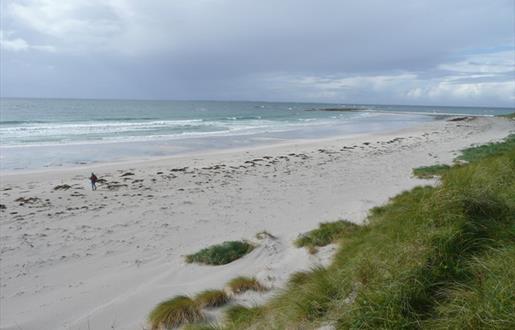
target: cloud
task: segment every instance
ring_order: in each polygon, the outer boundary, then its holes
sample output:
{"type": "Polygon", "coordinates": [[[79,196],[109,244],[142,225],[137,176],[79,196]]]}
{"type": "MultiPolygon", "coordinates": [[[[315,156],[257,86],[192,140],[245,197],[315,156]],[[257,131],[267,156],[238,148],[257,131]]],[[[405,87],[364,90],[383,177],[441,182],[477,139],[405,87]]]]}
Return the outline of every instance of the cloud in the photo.
{"type": "Polygon", "coordinates": [[[513,0],[498,0],[493,3],[480,0],[431,0],[396,1],[370,0],[350,1],[328,0],[317,1],[307,0],[258,1],[244,0],[66,0],[3,0],[2,14],[3,29],[13,31],[1,44],[8,51],[1,61],[8,78],[3,79],[3,91],[12,95],[35,95],[131,98],[260,99],[397,103],[421,102],[513,105],[509,82],[513,80],[513,0]],[[55,68],[54,74],[39,85],[34,72],[44,72],[50,66],[55,68]],[[30,89],[19,87],[29,80],[33,82],[30,89]],[[82,83],[65,84],[68,78],[82,83]],[[28,56],[37,50],[39,56],[28,56]]]}
{"type": "Polygon", "coordinates": [[[392,103],[438,104],[484,104],[488,101],[496,101],[505,105],[513,104],[515,100],[515,62],[512,58],[514,52],[508,51],[500,51],[491,53],[471,55],[460,61],[444,63],[432,69],[431,74],[405,71],[390,74],[348,75],[341,76],[335,75],[330,76],[274,75],[259,77],[262,81],[262,89],[268,86],[280,94],[292,93],[290,97],[299,97],[303,95],[305,100],[322,100],[330,102],[346,101],[351,102],[367,98],[369,103],[377,102],[383,103],[387,100],[392,103]]]}
{"type": "Polygon", "coordinates": [[[33,50],[52,52],[54,52],[55,48],[51,46],[47,45],[30,45],[26,40],[19,38],[10,38],[13,32],[6,32],[0,30],[0,48],[7,51],[11,51],[15,52],[33,50]]]}

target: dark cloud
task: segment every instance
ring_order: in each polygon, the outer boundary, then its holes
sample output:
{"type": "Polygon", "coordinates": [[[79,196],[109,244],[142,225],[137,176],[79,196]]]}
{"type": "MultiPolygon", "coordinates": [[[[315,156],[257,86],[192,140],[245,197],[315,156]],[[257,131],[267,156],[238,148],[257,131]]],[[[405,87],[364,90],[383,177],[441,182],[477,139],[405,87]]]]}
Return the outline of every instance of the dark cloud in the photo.
{"type": "Polygon", "coordinates": [[[503,0],[491,2],[475,0],[443,1],[384,1],[380,0],[334,1],[285,0],[281,1],[213,0],[185,1],[71,1],[65,6],[58,0],[40,0],[3,3],[2,96],[19,96],[198,99],[248,99],[399,103],[432,103],[513,105],[513,57],[505,56],[506,50],[513,51],[513,2],[503,0]],[[508,71],[496,72],[492,66],[484,65],[489,61],[503,61],[508,71]],[[463,61],[472,58],[468,66],[475,66],[483,77],[463,69],[463,61]],[[483,94],[468,98],[467,91],[473,89],[483,94]],[[498,53],[505,55],[499,57],[491,56],[498,53]],[[15,39],[22,39],[26,46],[15,39]]]}

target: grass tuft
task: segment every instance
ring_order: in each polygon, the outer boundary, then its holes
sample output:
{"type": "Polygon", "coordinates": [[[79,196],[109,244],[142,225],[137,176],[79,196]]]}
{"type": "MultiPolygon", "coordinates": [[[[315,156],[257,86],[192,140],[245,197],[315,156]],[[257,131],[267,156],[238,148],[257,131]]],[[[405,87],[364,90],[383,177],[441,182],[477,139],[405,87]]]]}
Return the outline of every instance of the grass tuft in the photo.
{"type": "Polygon", "coordinates": [[[424,179],[434,178],[432,177],[438,176],[447,171],[450,167],[449,165],[431,165],[433,166],[428,166],[420,167],[413,169],[413,173],[416,177],[424,179]]]}
{"type": "Polygon", "coordinates": [[[222,265],[227,264],[249,253],[254,249],[253,245],[247,242],[243,241],[228,241],[221,244],[211,246],[207,248],[203,249],[196,253],[186,256],[186,261],[189,263],[198,263],[212,265],[222,265]]]}
{"type": "Polygon", "coordinates": [[[197,323],[193,324],[188,324],[186,325],[181,329],[186,330],[220,330],[224,329],[220,326],[216,324],[206,323],[197,323]]]}
{"type": "Polygon", "coordinates": [[[239,305],[232,306],[225,311],[225,322],[233,328],[238,329],[246,328],[250,323],[254,321],[259,317],[260,317],[262,313],[262,309],[260,307],[256,307],[250,308],[239,305]]]}
{"type": "Polygon", "coordinates": [[[203,315],[198,304],[190,298],[186,296],[178,296],[161,303],[154,308],[149,315],[148,319],[152,330],[167,329],[180,326],[187,323],[191,323],[199,321],[203,319],[203,315]]]}
{"type": "Polygon", "coordinates": [[[229,302],[230,299],[226,293],[222,290],[205,290],[195,296],[195,301],[201,308],[212,307],[217,307],[222,306],[229,302]]]}
{"type": "Polygon", "coordinates": [[[310,272],[300,271],[302,272],[296,272],[291,275],[289,279],[289,284],[292,286],[299,285],[305,283],[310,278],[311,274],[310,272]]]}
{"type": "Polygon", "coordinates": [[[295,244],[298,247],[306,247],[312,251],[316,251],[316,247],[325,246],[336,241],[343,236],[349,235],[359,229],[359,226],[353,223],[343,220],[330,223],[321,223],[318,228],[300,236],[300,237],[296,239],[295,244]]]}
{"type": "Polygon", "coordinates": [[[250,290],[259,292],[266,291],[266,288],[261,284],[254,278],[244,277],[243,276],[235,278],[228,282],[227,286],[232,292],[236,294],[240,294],[242,293],[250,290]]]}

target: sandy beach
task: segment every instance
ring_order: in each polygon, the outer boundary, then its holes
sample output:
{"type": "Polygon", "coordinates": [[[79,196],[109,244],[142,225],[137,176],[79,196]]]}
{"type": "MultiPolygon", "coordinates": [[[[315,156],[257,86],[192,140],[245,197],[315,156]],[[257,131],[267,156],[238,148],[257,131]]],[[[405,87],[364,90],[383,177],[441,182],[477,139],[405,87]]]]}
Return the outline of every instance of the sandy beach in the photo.
{"type": "MultiPolygon", "coordinates": [[[[363,223],[370,208],[382,204],[398,193],[418,185],[435,184],[435,180],[420,180],[412,176],[413,167],[437,164],[450,164],[462,149],[472,145],[500,140],[515,131],[515,121],[492,117],[474,117],[456,121],[440,120],[397,131],[288,144],[244,150],[193,155],[142,162],[123,163],[19,173],[3,173],[0,178],[1,214],[0,329],[145,329],[148,312],[159,302],[179,294],[194,294],[205,289],[222,288],[227,281],[238,275],[252,275],[272,289],[280,288],[293,272],[328,263],[334,247],[330,246],[314,255],[293,246],[293,240],[300,234],[315,228],[319,223],[345,219],[358,223],[363,223]],[[245,238],[256,243],[258,247],[244,258],[223,266],[202,266],[185,263],[184,256],[216,243],[245,238]],[[88,178],[92,170],[101,180],[96,191],[91,191],[88,178]],[[278,238],[257,239],[255,234],[265,230],[278,238]]],[[[238,297],[235,302],[250,305],[262,302],[277,291],[271,290],[263,294],[249,294],[238,297]]],[[[218,312],[212,311],[210,316],[216,319],[218,312]]]]}

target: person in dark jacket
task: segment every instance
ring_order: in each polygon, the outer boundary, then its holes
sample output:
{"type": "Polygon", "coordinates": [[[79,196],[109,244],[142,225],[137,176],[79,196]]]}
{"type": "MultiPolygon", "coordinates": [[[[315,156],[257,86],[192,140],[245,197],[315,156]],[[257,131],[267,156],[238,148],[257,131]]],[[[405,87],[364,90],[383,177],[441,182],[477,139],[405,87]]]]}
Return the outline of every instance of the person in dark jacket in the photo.
{"type": "Polygon", "coordinates": [[[92,190],[96,190],[97,189],[96,184],[96,183],[98,180],[97,176],[92,172],[90,178],[89,178],[91,182],[92,190]]]}

